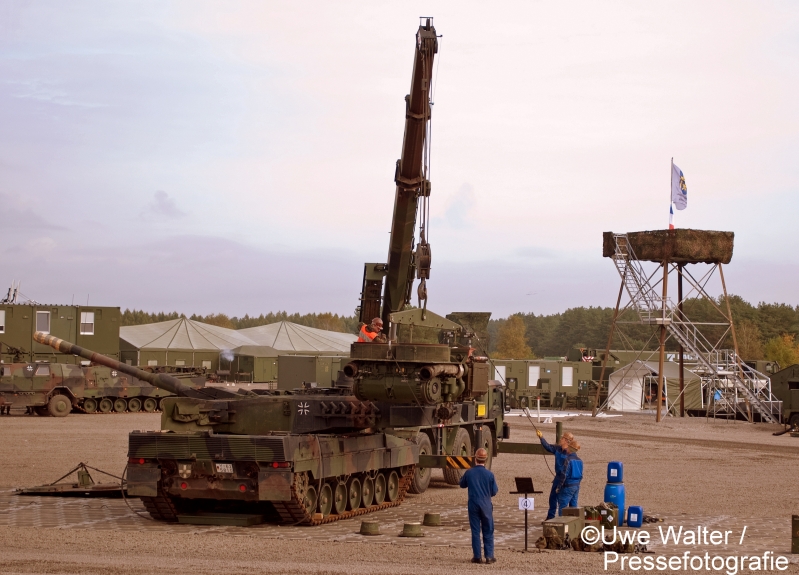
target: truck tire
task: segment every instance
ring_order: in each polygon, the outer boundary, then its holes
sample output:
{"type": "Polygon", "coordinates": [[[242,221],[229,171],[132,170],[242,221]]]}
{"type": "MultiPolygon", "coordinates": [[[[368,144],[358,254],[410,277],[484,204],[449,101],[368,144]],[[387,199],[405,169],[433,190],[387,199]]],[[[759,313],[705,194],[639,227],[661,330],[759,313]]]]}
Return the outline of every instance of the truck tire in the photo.
{"type": "Polygon", "coordinates": [[[796,413],[792,414],[789,420],[789,424],[791,428],[794,428],[799,427],[799,413],[796,413]]]}
{"type": "Polygon", "coordinates": [[[57,394],[52,397],[48,403],[47,408],[49,415],[56,417],[65,417],[72,411],[72,402],[68,397],[62,394],[57,394]]]}
{"type": "MultiPolygon", "coordinates": [[[[471,441],[469,434],[465,429],[461,428],[457,432],[453,447],[452,456],[473,456],[471,441]]],[[[458,485],[465,470],[445,468],[443,471],[445,482],[450,485],[458,485]]]]}
{"type": "MultiPolygon", "coordinates": [[[[409,492],[415,494],[422,494],[428,487],[431,479],[432,469],[417,467],[416,471],[409,487],[409,492]]],[[[417,436],[416,442],[419,447],[419,451],[420,455],[432,455],[432,449],[431,442],[426,433],[420,432],[417,436]]]]}
{"type": "Polygon", "coordinates": [[[475,450],[481,447],[486,449],[488,454],[488,458],[485,464],[486,469],[491,469],[491,467],[493,456],[492,454],[493,450],[493,435],[491,429],[487,426],[483,425],[482,440],[481,444],[476,446],[475,450]]]}

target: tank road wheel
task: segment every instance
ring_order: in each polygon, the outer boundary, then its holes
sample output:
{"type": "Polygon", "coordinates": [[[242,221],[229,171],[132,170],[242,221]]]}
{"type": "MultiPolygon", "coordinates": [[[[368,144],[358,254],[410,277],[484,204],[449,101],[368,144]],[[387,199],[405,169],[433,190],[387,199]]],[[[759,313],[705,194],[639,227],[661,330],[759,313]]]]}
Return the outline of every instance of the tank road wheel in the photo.
{"type": "Polygon", "coordinates": [[[158,407],[158,402],[155,398],[149,397],[143,401],[143,407],[144,411],[150,413],[155,412],[158,407]]]}
{"type": "Polygon", "coordinates": [[[389,474],[386,483],[386,497],[389,502],[394,502],[398,499],[399,495],[399,476],[396,471],[392,470],[389,474]]]}
{"type": "MultiPolygon", "coordinates": [[[[425,492],[429,485],[432,474],[432,469],[428,468],[417,468],[409,488],[410,493],[419,494],[425,492]]],[[[417,436],[416,442],[419,447],[419,455],[430,455],[432,452],[431,442],[427,434],[420,432],[417,436]]]]}
{"type": "Polygon", "coordinates": [[[374,500],[374,480],[370,477],[366,476],[363,480],[362,485],[362,503],[363,507],[367,508],[371,506],[374,500]]]}
{"type": "Polygon", "coordinates": [[[113,408],[113,401],[109,398],[103,398],[99,401],[98,408],[101,413],[110,413],[113,408]]]}
{"type": "Polygon", "coordinates": [[[128,410],[131,412],[137,412],[141,410],[142,404],[141,399],[135,397],[128,400],[128,410]]]}
{"type": "Polygon", "coordinates": [[[380,505],[384,502],[386,495],[386,479],[384,473],[378,473],[374,480],[374,502],[376,505],[380,505]]]}
{"type": "MultiPolygon", "coordinates": [[[[465,429],[461,428],[457,432],[453,447],[452,455],[457,456],[472,456],[472,449],[471,440],[468,433],[465,429]]],[[[458,485],[461,477],[464,471],[459,469],[444,468],[443,473],[445,482],[450,485],[458,485]]]]}
{"type": "Polygon", "coordinates": [[[113,403],[113,407],[114,411],[120,413],[126,411],[127,407],[127,401],[122,398],[117,398],[113,403]]]}
{"type": "Polygon", "coordinates": [[[333,491],[329,483],[325,483],[322,487],[318,499],[318,511],[325,517],[329,516],[333,508],[333,491]]]}
{"type": "Polygon", "coordinates": [[[347,487],[347,510],[355,510],[359,508],[361,504],[362,494],[362,488],[360,480],[356,477],[352,477],[348,482],[347,487]]]}
{"type": "Polygon", "coordinates": [[[61,394],[57,394],[52,397],[48,403],[47,408],[49,415],[56,417],[65,417],[72,411],[72,405],[71,400],[66,396],[61,394]]]}
{"type": "Polygon", "coordinates": [[[345,512],[348,500],[348,492],[347,487],[345,483],[338,483],[334,490],[333,506],[335,510],[336,514],[341,514],[345,512]]]}
{"type": "Polygon", "coordinates": [[[98,403],[95,399],[91,398],[86,398],[82,405],[83,410],[87,413],[95,413],[98,407],[98,403]]]}
{"type": "Polygon", "coordinates": [[[488,454],[488,458],[485,465],[486,469],[491,469],[492,460],[493,458],[492,454],[493,444],[493,435],[491,429],[487,426],[483,425],[482,440],[481,444],[477,446],[477,448],[481,447],[486,449],[488,454]]]}
{"type": "Polygon", "coordinates": [[[313,515],[317,507],[318,502],[317,491],[314,486],[308,486],[305,495],[303,504],[306,512],[309,516],[313,515]]]}

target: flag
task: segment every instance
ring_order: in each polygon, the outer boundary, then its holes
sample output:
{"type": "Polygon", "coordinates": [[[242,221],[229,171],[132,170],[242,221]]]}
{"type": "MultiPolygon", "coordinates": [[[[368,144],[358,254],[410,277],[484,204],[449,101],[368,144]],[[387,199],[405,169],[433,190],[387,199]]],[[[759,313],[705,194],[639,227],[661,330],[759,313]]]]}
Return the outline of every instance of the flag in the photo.
{"type": "Polygon", "coordinates": [[[671,200],[677,210],[684,210],[687,206],[687,189],[683,173],[672,161],[671,188],[671,200]]]}
{"type": "Polygon", "coordinates": [[[669,230],[674,229],[673,220],[673,208],[671,204],[670,205],[669,225],[669,230]]]}

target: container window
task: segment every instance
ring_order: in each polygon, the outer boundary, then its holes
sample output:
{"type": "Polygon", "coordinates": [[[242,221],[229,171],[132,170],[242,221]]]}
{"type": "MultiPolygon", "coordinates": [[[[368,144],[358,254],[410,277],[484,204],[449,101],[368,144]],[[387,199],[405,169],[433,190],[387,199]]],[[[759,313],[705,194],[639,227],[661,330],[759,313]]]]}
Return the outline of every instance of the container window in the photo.
{"type": "Polygon", "coordinates": [[[156,366],[158,365],[158,361],[156,360],[148,360],[148,366],[156,366]]]}
{"type": "Polygon", "coordinates": [[[562,373],[562,387],[573,387],[573,367],[569,366],[568,367],[564,366],[562,373]]]}
{"type": "Polygon", "coordinates": [[[80,312],[80,335],[94,335],[94,326],[95,316],[94,312],[80,312]]]}
{"type": "Polygon", "coordinates": [[[540,378],[540,366],[536,365],[528,366],[528,387],[538,387],[538,381],[540,378]]]}
{"type": "Polygon", "coordinates": [[[185,360],[176,360],[175,362],[175,366],[185,366],[185,360]]]}
{"type": "Polygon", "coordinates": [[[50,334],[50,312],[46,311],[36,311],[36,331],[42,332],[46,334],[50,334]]]}
{"type": "Polygon", "coordinates": [[[503,383],[505,382],[506,368],[506,366],[497,365],[496,367],[495,365],[495,375],[494,379],[503,383]]]}
{"type": "Polygon", "coordinates": [[[202,367],[206,369],[211,369],[212,365],[212,362],[209,360],[203,360],[202,363],[202,367]]]}
{"type": "Polygon", "coordinates": [[[0,333],[5,333],[5,310],[0,310],[0,333]]]}
{"type": "Polygon", "coordinates": [[[37,367],[35,374],[37,376],[49,376],[50,374],[50,369],[49,365],[41,365],[37,367]]]}
{"type": "Polygon", "coordinates": [[[3,366],[2,369],[2,375],[5,376],[10,376],[11,374],[11,367],[9,366],[3,366]]]}

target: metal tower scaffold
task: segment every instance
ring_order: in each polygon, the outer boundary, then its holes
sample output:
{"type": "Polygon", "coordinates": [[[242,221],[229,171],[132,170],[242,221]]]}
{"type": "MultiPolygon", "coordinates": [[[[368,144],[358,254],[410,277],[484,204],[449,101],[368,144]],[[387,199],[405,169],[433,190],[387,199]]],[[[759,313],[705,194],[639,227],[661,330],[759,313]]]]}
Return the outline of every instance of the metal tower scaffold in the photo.
{"type": "MultiPolygon", "coordinates": [[[[625,350],[638,350],[639,358],[658,336],[657,398],[665,398],[667,411],[684,417],[684,369],[696,374],[701,379],[702,403],[707,417],[735,417],[740,414],[750,421],[777,423],[781,418],[781,403],[772,395],[769,377],[750,368],[739,356],[737,340],[721,260],[713,261],[703,258],[692,261],[684,256],[656,261],[652,258],[638,259],[629,234],[614,233],[605,239],[605,255],[612,259],[622,281],[611,326],[600,380],[604,381],[608,353],[615,334],[622,342],[625,350]],[[676,346],[679,360],[679,394],[675,397],[664,397],[664,367],[666,348],[676,346]],[[712,314],[712,318],[690,319],[683,304],[690,301],[712,314]],[[654,327],[648,341],[642,345],[640,338],[634,343],[625,328],[637,329],[631,326],[636,326],[640,337],[642,325],[654,327]],[[718,274],[724,296],[717,300],[707,293],[708,283],[718,274]],[[705,263],[710,266],[704,274],[695,276],[685,267],[687,263],[705,263]],[[669,277],[675,275],[678,283],[677,303],[668,296],[669,277]],[[658,264],[648,273],[644,261],[658,264]],[[621,308],[622,296],[626,293],[630,300],[621,308]],[[689,285],[688,293],[683,293],[683,281],[689,285]],[[725,349],[725,342],[731,341],[733,349],[725,349]]],[[[690,232],[695,235],[721,233],[692,230],[671,230],[660,232],[643,232],[647,234],[661,234],[667,241],[680,232],[690,232]]],[[[619,388],[611,390],[603,403],[599,404],[599,388],[596,396],[594,415],[606,408],[619,388]]],[[[661,420],[662,406],[656,407],[656,421],[661,420]]],[[[728,262],[731,257],[732,244],[730,240],[728,262]]]]}

